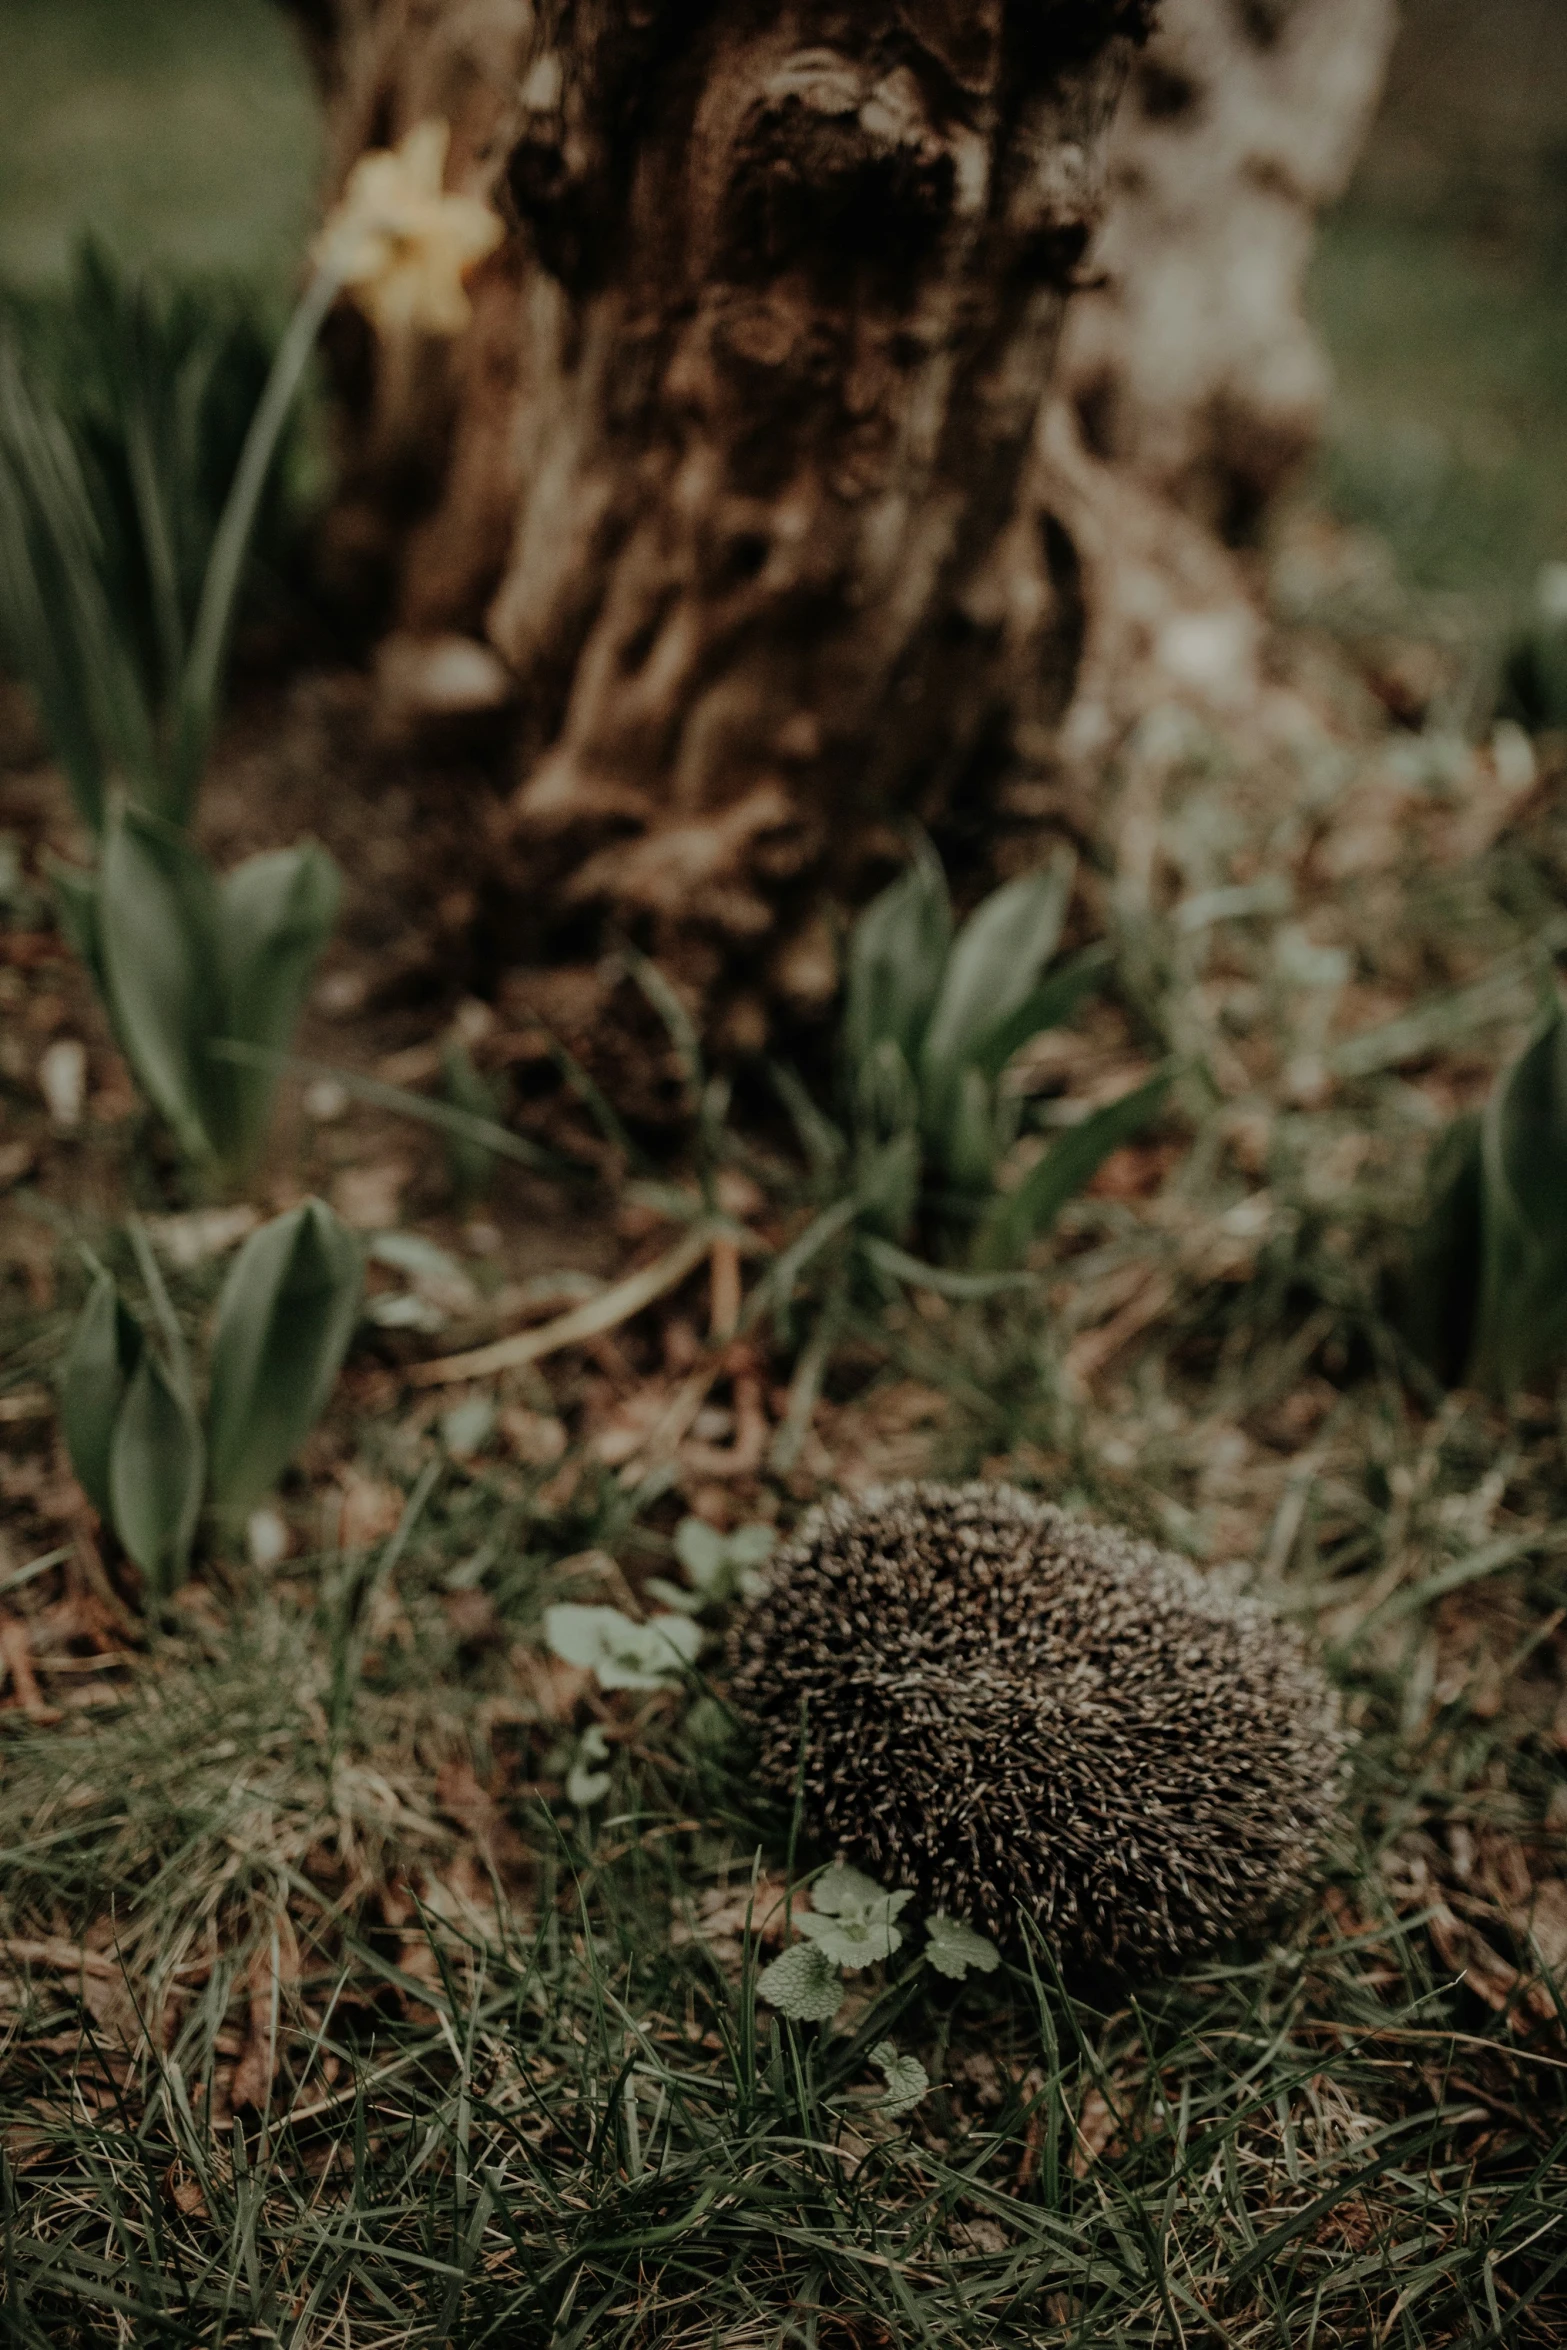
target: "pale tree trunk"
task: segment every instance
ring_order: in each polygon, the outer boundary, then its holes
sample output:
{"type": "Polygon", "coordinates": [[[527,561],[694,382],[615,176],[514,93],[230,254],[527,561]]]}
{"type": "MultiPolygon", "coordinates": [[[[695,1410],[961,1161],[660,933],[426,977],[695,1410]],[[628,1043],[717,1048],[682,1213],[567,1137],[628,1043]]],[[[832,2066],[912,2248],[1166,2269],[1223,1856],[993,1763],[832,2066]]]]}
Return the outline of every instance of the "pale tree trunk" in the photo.
{"type": "Polygon", "coordinates": [[[686,985],[721,1047],[758,1049],[778,1017],[822,1006],[834,987],[833,922],[897,853],[893,821],[911,813],[982,844],[1019,813],[1070,704],[1076,725],[1125,632],[1109,624],[1129,533],[1100,488],[1118,478],[1139,501],[1148,576],[1167,571],[1148,517],[1188,506],[1171,610],[1224,602],[1231,575],[1211,525],[1235,511],[1234,452],[1255,501],[1318,394],[1278,360],[1277,329],[1300,353],[1299,275],[1312,213],[1359,137],[1387,0],[1168,0],[1169,28],[1134,70],[1149,0],[298,0],[327,86],[335,173],[431,114],[453,124],[448,182],[493,195],[513,232],[474,285],[476,321],[457,349],[376,349],[349,319],[337,330],[345,470],[331,557],[385,597],[384,689],[406,714],[506,704],[515,784],[483,853],[528,915],[518,955],[590,964],[604,936],[629,932],[686,985]],[[1166,269],[1196,301],[1179,375],[1179,426],[1161,401],[1166,269]],[[1049,405],[1068,295],[1100,268],[1108,280],[1072,329],[1071,398],[1049,405]],[[1254,260],[1261,327],[1246,335],[1245,229],[1236,212],[1269,226],[1254,260]],[[1295,68],[1349,28],[1359,75],[1295,68]],[[1084,264],[1102,213],[1108,148],[1116,190],[1101,255],[1084,264]],[[1292,145],[1289,117],[1301,105],[1335,117],[1292,145]],[[1130,68],[1139,102],[1110,128],[1130,68]]]}
{"type": "Polygon", "coordinates": [[[1071,710],[1040,753],[1044,766],[1076,777],[1080,800],[1125,729],[1161,699],[1191,700],[1236,723],[1266,723],[1270,699],[1262,669],[1264,633],[1252,576],[1228,552],[1258,539],[1273,501],[1317,443],[1331,386],[1326,358],[1304,314],[1304,284],[1318,212],[1345,189],[1379,99],[1396,25],[1396,0],[1165,0],[1153,37],[1137,63],[1111,133],[1105,220],[1093,250],[1092,282],[1074,298],[1025,496],[1054,517],[1080,558],[1086,629],[1071,710]]]}

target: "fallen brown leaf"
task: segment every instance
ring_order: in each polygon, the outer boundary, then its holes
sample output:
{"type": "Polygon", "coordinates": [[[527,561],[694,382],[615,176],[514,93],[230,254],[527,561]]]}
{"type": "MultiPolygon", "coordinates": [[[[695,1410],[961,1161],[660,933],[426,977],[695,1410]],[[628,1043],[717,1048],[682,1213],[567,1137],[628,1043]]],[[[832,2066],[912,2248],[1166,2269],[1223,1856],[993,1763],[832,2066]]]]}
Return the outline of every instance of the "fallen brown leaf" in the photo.
{"type": "Polygon", "coordinates": [[[300,1968],[297,1940],[286,1912],[280,1910],[274,1919],[271,1932],[251,1960],[248,2029],[245,2045],[236,2064],[229,2100],[233,2110],[264,2110],[270,2102],[277,2064],[281,2001],[284,1988],[298,1981],[300,1968]]]}
{"type": "Polygon", "coordinates": [[[188,2217],[206,2219],[210,2216],[200,2182],[176,2159],[169,2165],[164,2182],[169,2199],[182,2214],[188,2217]]]}
{"type": "Polygon", "coordinates": [[[1119,2124],[1118,2120],[1103,2092],[1096,2087],[1090,2089],[1074,2122],[1074,2141],[1070,2164],[1073,2176],[1083,2178],[1098,2158],[1108,2150],[1113,2152],[1119,2124]]]}
{"type": "Polygon", "coordinates": [[[352,1467],[343,1470],[339,1479],[341,1498],[337,1514],[336,1546],[345,1552],[365,1548],[388,1538],[400,1523],[405,1503],[403,1492],[392,1484],[372,1479],[352,1467]]]}
{"type": "Polygon", "coordinates": [[[14,1689],[17,1706],[35,1723],[48,1726],[62,1719],[59,1709],[47,1703],[43,1697],[34,1668],[30,1631],[26,1622],[8,1614],[0,1614],[0,1664],[14,1689]]]}
{"type": "Polygon", "coordinates": [[[368,1166],[344,1169],[333,1184],[333,1204],[346,1223],[358,1230],[381,1231],[395,1229],[399,1222],[402,1194],[413,1172],[406,1161],[395,1159],[368,1166]]]}
{"type": "MultiPolygon", "coordinates": [[[[709,1887],[699,1897],[693,1914],[673,1921],[669,1938],[676,1948],[701,1941],[725,1970],[737,1976],[742,1964],[744,1939],[748,1923],[751,1936],[765,1945],[778,1946],[784,1941],[788,1884],[782,1877],[762,1876],[754,1885],[748,1880],[725,1887],[709,1887]]],[[[796,1907],[804,1906],[797,1897],[796,1907]]]]}
{"type": "Polygon", "coordinates": [[[501,1435],[514,1457],[526,1467],[552,1467],[563,1457],[567,1444],[566,1428],[560,1418],[516,1404],[501,1406],[497,1416],[497,1424],[501,1435]]]}

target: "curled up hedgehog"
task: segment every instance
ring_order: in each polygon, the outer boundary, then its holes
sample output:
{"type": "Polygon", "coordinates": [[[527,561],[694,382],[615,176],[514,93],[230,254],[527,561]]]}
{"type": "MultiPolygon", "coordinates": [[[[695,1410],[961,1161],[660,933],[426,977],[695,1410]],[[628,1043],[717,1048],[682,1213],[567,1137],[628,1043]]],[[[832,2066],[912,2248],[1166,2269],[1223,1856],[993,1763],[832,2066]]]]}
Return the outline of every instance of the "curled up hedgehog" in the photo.
{"type": "Polygon", "coordinates": [[[1258,1601],[1231,1595],[1170,1554],[1002,1485],[896,1485],[817,1509],[768,1568],[766,1587],[738,1620],[729,1640],[733,1703],[758,1736],[763,1783],[787,1802],[803,1781],[804,1818],[818,1841],[1013,1944],[1023,1910],[1067,1962],[1108,1962],[1121,1968],[1178,1963],[1258,1924],[1306,1883],[1341,1793],[1346,1741],[1335,1694],[1292,1631],[1258,1601]]]}

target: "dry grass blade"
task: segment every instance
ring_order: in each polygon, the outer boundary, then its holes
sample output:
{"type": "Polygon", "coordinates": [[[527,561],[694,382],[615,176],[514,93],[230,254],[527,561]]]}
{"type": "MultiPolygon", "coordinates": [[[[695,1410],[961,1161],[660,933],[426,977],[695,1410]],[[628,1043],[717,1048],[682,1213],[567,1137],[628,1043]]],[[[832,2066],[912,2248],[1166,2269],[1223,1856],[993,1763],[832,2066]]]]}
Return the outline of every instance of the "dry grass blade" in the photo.
{"type": "Polygon", "coordinates": [[[417,1366],[407,1375],[415,1386],[450,1384],[522,1367],[561,1349],[610,1332],[677,1287],[714,1248],[715,1229],[700,1221],[656,1261],[562,1316],[535,1329],[459,1354],[417,1366]]]}

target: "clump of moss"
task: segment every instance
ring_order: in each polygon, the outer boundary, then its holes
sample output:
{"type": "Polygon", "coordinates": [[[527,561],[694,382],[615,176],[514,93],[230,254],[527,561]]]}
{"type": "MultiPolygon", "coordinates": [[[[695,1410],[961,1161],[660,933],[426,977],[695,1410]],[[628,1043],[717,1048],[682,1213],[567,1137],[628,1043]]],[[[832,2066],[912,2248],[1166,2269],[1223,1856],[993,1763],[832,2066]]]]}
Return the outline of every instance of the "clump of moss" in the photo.
{"type": "Polygon", "coordinates": [[[759,1737],[763,1781],[785,1799],[800,1785],[812,1833],[925,1900],[1015,1941],[1021,1908],[1066,1958],[1129,1965],[1180,1961],[1256,1925],[1307,1881],[1340,1795],[1345,1743],[1336,1696],[1295,1634],[1258,1601],[1232,1595],[1173,1555],[1001,1485],[901,1485],[820,1508],[767,1569],[767,1586],[736,1623],[729,1643],[735,1705],[759,1737]]]}

